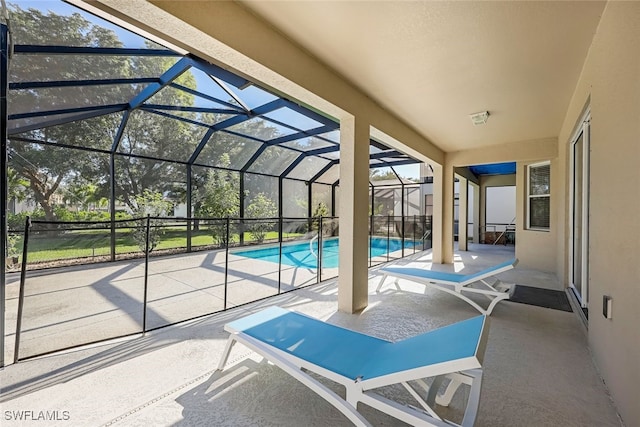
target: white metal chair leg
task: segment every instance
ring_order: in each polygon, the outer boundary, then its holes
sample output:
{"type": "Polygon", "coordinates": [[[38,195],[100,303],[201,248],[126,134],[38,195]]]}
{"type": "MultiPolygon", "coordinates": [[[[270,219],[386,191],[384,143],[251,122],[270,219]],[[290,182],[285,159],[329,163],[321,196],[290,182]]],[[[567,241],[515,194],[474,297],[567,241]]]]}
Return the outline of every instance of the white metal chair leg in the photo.
{"type": "Polygon", "coordinates": [[[222,371],[227,362],[231,350],[236,341],[233,334],[232,333],[227,341],[224,351],[217,368],[218,371],[222,371]]]}
{"type": "Polygon", "coordinates": [[[441,406],[449,406],[456,392],[462,384],[472,385],[472,379],[465,375],[458,373],[448,374],[447,377],[450,381],[446,388],[444,392],[436,397],[436,403],[441,406]]]}
{"type": "Polygon", "coordinates": [[[381,279],[376,289],[376,292],[379,292],[382,287],[384,282],[388,275],[384,274],[381,279]]]}

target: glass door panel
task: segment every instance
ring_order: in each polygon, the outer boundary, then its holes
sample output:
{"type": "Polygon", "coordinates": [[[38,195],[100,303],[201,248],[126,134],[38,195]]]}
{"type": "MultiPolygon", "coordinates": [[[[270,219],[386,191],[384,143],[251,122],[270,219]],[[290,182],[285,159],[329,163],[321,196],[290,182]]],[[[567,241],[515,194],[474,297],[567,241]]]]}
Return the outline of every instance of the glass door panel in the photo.
{"type": "Polygon", "coordinates": [[[582,307],[586,309],[588,302],[588,208],[589,202],[588,198],[589,190],[589,147],[590,125],[588,114],[577,137],[571,143],[571,168],[572,172],[571,179],[571,249],[570,284],[582,307]]]}
{"type": "Polygon", "coordinates": [[[582,302],[582,246],[583,220],[582,216],[583,188],[583,153],[584,139],[582,133],[573,145],[573,197],[572,206],[573,216],[572,220],[573,228],[572,254],[573,258],[572,285],[580,301],[582,302]]]}

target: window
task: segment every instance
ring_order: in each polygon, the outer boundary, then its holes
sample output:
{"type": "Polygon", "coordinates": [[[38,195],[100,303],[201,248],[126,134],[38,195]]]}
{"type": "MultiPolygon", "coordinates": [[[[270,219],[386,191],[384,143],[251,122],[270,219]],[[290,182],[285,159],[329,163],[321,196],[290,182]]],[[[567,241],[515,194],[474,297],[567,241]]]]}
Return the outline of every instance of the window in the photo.
{"type": "Polygon", "coordinates": [[[527,229],[548,230],[550,226],[550,162],[546,162],[529,165],[528,168],[527,214],[527,229]]]}

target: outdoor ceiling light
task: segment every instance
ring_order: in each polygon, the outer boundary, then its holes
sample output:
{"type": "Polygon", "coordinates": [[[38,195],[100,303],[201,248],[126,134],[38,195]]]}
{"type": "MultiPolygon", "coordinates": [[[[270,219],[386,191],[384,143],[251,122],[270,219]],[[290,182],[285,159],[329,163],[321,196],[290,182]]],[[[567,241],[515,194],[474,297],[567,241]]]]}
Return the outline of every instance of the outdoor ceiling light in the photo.
{"type": "Polygon", "coordinates": [[[489,112],[488,111],[484,111],[482,112],[474,113],[469,116],[471,119],[474,125],[482,125],[486,123],[489,116],[489,112]]]}

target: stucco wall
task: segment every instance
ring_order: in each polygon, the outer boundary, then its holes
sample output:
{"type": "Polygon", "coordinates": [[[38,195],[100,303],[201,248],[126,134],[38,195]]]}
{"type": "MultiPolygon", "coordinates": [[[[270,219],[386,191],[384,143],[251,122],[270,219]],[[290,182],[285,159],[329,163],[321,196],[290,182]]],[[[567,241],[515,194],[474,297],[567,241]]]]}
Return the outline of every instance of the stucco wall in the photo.
{"type": "MultiPolygon", "coordinates": [[[[512,175],[504,177],[485,177],[481,183],[480,193],[484,194],[486,186],[516,185],[516,256],[519,260],[519,267],[524,268],[535,269],[558,274],[558,264],[557,260],[559,256],[558,241],[562,227],[559,221],[558,208],[563,206],[564,190],[562,183],[564,173],[558,159],[558,141],[554,137],[539,140],[516,142],[445,154],[446,163],[459,167],[478,164],[516,161],[517,165],[516,176],[512,175]],[[526,165],[551,160],[551,214],[549,231],[534,231],[525,229],[526,195],[526,165]]],[[[480,208],[480,224],[484,222],[485,208],[483,204],[480,208]]]]}
{"type": "MultiPolygon", "coordinates": [[[[589,339],[596,364],[626,425],[640,426],[640,301],[640,192],[637,184],[640,179],[640,61],[640,2],[613,2],[606,6],[559,137],[561,148],[566,191],[568,187],[568,151],[569,141],[586,102],[591,106],[591,154],[589,236],[589,339]],[[605,319],[601,313],[602,295],[613,297],[612,319],[605,319]]],[[[568,201],[560,211],[565,230],[568,230],[568,201]]],[[[561,243],[566,260],[568,252],[568,232],[561,243]]]]}
{"type": "Polygon", "coordinates": [[[557,240],[559,235],[557,207],[562,206],[563,194],[562,189],[557,186],[560,174],[557,159],[540,159],[544,160],[551,160],[550,176],[551,180],[550,199],[551,212],[549,230],[545,231],[537,230],[530,230],[526,228],[527,202],[526,198],[527,186],[527,166],[540,161],[521,162],[517,163],[516,213],[516,256],[519,260],[519,267],[540,270],[557,274],[557,240]]]}

